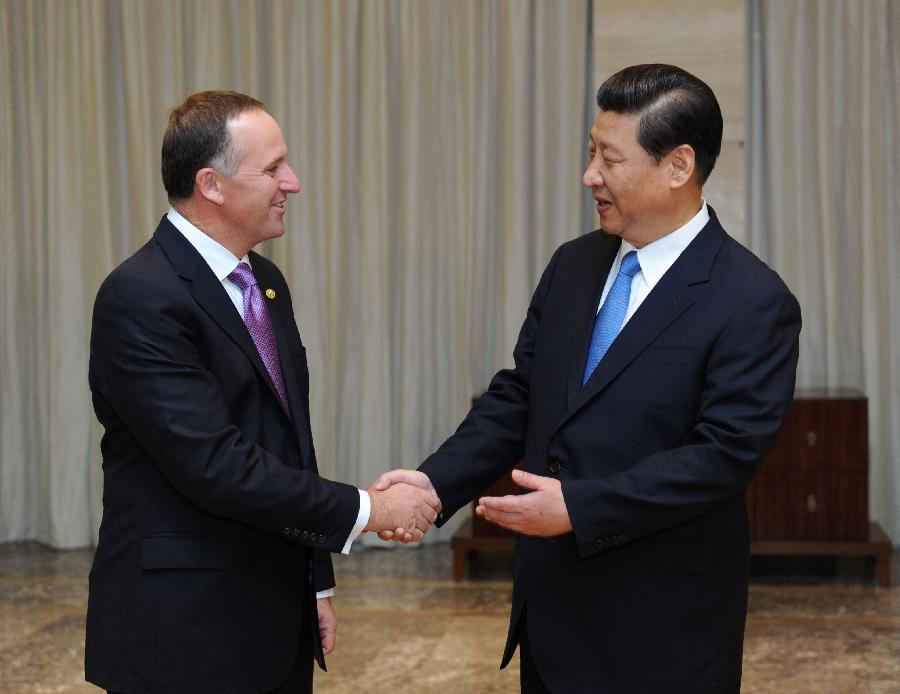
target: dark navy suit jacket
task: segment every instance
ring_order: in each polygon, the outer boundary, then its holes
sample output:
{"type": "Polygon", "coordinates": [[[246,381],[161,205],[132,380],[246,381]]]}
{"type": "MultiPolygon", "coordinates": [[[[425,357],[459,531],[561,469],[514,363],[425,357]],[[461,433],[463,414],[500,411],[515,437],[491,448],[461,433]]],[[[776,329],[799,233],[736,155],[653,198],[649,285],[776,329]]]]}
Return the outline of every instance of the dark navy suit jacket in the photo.
{"type": "Polygon", "coordinates": [[[621,241],[599,230],[562,245],[553,256],[536,289],[514,351],[515,368],[499,372],[453,436],[421,466],[438,490],[445,520],[521,459],[525,471],[559,478],[574,532],[551,539],[518,536],[510,632],[502,662],[505,666],[517,646],[517,626],[523,607],[535,664],[543,681],[553,693],[686,693],[734,691],[740,680],[743,632],[746,612],[749,548],[744,492],[783,424],[794,387],[800,325],[799,306],[778,275],[725,233],[711,209],[709,222],[656,285],[620,333],[584,388],[581,381],[598,300],[621,241]]]}
{"type": "Polygon", "coordinates": [[[96,415],[105,429],[102,444],[104,480],[103,515],[90,581],[85,661],[86,679],[108,689],[130,692],[262,692],[274,689],[287,675],[297,656],[302,630],[311,630],[314,655],[323,663],[316,618],[315,590],[334,585],[329,552],[340,552],[357,517],[360,496],[354,487],[319,478],[310,428],[307,364],[284,277],[270,261],[251,252],[251,263],[261,288],[276,291],[267,304],[277,341],[290,412],[285,411],[239,313],[202,257],[165,217],[150,241],[104,280],[94,305],[89,376],[96,415]]]}

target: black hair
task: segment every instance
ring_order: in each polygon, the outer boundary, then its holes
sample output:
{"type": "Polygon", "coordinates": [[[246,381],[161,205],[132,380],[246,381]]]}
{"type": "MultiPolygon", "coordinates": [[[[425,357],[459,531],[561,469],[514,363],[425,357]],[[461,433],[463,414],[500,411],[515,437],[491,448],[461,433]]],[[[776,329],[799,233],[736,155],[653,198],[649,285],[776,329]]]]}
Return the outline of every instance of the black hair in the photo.
{"type": "Polygon", "coordinates": [[[629,114],[640,114],[638,142],[658,162],[667,154],[680,145],[687,144],[694,150],[696,167],[701,185],[706,181],[713,169],[721,148],[723,120],[719,105],[710,87],[700,79],[678,67],[664,64],[642,64],[626,68],[609,77],[597,92],[597,104],[601,110],[629,114]]]}

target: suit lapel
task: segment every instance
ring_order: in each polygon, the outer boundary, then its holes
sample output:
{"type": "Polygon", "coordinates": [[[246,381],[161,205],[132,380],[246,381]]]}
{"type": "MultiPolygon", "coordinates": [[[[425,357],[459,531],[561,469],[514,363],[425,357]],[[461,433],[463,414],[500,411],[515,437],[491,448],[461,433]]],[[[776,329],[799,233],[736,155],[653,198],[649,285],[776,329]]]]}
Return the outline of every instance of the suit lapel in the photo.
{"type": "MultiPolygon", "coordinates": [[[[244,323],[222,285],[202,257],[184,236],[165,217],[153,235],[180,276],[191,284],[190,292],[196,301],[235,343],[244,353],[264,380],[273,396],[278,400],[278,395],[270,376],[244,323]]],[[[279,342],[279,353],[282,348],[279,342]]]]}
{"type": "Polygon", "coordinates": [[[569,354],[567,386],[567,404],[570,409],[580,396],[582,389],[582,379],[598,304],[609,272],[621,243],[620,239],[609,237],[600,237],[603,242],[591,255],[591,261],[578,278],[573,299],[569,345],[568,350],[569,354]]]}
{"type": "MultiPolygon", "coordinates": [[[[560,425],[613,381],[669,326],[694,304],[690,286],[709,281],[713,264],[726,235],[710,207],[710,221],[663,276],[613,342],[586,385],[580,388],[587,346],[579,344],[573,346],[570,354],[577,354],[581,370],[576,385],[573,379],[576,364],[570,364],[568,409],[560,425]]],[[[579,295],[575,301],[583,301],[583,296],[579,295]]],[[[578,340],[584,336],[579,332],[578,340]]]]}

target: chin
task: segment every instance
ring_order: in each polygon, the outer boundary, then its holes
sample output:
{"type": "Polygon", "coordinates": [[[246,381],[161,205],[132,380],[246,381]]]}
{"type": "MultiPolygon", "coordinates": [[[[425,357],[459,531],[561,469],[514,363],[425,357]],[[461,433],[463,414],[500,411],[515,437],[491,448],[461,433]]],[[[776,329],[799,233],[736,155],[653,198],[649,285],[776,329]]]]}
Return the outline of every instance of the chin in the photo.
{"type": "Polygon", "coordinates": [[[274,239],[283,236],[286,230],[284,224],[279,226],[273,227],[268,230],[265,236],[266,240],[274,239]]]}

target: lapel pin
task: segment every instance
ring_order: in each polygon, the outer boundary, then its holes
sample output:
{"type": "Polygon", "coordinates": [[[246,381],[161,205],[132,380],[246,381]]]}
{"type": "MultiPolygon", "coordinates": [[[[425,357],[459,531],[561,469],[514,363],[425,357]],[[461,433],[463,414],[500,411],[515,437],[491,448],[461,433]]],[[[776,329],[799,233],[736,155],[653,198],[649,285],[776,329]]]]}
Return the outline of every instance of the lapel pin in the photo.
{"type": "Polygon", "coordinates": [[[269,288],[265,290],[265,294],[268,299],[273,300],[276,298],[276,293],[273,289],[269,288]]]}

